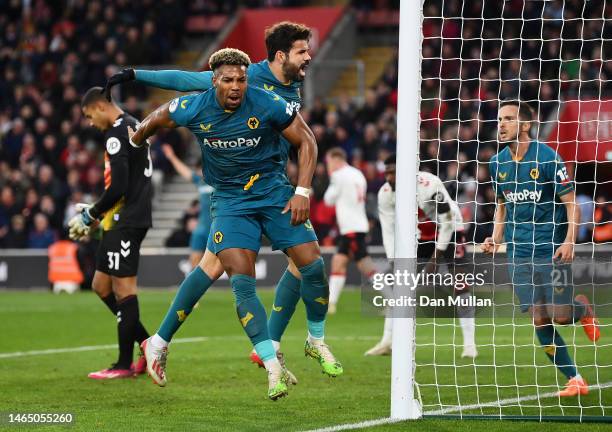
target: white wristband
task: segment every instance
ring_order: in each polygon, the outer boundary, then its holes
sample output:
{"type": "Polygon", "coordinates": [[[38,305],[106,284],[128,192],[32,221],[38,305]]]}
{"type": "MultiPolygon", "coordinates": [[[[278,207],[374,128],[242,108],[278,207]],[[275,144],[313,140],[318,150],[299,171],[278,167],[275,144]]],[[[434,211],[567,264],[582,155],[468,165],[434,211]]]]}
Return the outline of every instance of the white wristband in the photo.
{"type": "Polygon", "coordinates": [[[310,189],[305,187],[297,186],[295,190],[295,194],[298,195],[302,196],[306,198],[309,198],[310,193],[310,189]]]}

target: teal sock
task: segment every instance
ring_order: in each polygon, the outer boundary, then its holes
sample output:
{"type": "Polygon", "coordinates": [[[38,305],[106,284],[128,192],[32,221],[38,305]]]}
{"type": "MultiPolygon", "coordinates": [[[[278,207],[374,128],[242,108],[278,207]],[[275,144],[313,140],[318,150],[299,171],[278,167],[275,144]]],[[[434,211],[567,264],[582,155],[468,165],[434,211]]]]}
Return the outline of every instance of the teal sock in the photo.
{"type": "Polygon", "coordinates": [[[270,339],[267,324],[267,318],[265,308],[256,294],[256,282],[255,278],[245,275],[239,274],[231,276],[230,282],[235,298],[238,317],[244,329],[254,346],[259,343],[270,339]]]}
{"type": "Polygon", "coordinates": [[[562,337],[556,330],[552,324],[547,325],[536,328],[536,333],[541,344],[546,354],[559,370],[564,375],[569,379],[577,375],[576,367],[569,354],[569,352],[562,337]]]}
{"type": "Polygon", "coordinates": [[[295,311],[298,302],[300,298],[300,290],[301,280],[297,278],[288,270],[286,270],[278,283],[276,288],[274,301],[268,323],[268,327],[271,339],[280,342],[282,336],[289,322],[295,311]]]}
{"type": "Polygon", "coordinates": [[[322,338],[324,335],[324,322],[328,307],[329,293],[329,288],[323,260],[319,258],[308,265],[298,268],[302,276],[301,295],[305,305],[308,323],[309,332],[313,337],[322,338]]]}
{"type": "Polygon", "coordinates": [[[198,266],[187,276],[181,284],[177,293],[157,333],[161,337],[166,341],[170,342],[173,336],[191,312],[194,306],[207,290],[213,282],[203,270],[198,266]]]}
{"type": "Polygon", "coordinates": [[[260,342],[254,345],[254,348],[257,354],[262,361],[267,361],[272,359],[276,357],[276,352],[273,345],[272,340],[268,339],[260,342]]]}
{"type": "Polygon", "coordinates": [[[309,334],[313,337],[319,339],[324,338],[325,320],[317,322],[313,321],[307,320],[309,334]]]}

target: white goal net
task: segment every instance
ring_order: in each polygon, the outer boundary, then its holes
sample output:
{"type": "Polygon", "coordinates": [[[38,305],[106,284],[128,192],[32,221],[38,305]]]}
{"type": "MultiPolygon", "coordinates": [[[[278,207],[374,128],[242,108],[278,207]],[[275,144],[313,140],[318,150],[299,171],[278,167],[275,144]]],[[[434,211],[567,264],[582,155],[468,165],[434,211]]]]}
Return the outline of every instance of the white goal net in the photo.
{"type": "MultiPolygon", "coordinates": [[[[421,402],[424,415],[517,417],[541,419],[559,417],[582,420],[607,420],[612,414],[612,214],[612,5],[603,1],[460,1],[428,0],[423,3],[420,126],[420,170],[438,175],[461,211],[467,243],[466,256],[476,272],[484,272],[486,283],[470,287],[477,298],[492,300],[492,306],[476,307],[475,324],[476,357],[462,355],[465,349],[460,318],[418,310],[416,322],[415,368],[415,395],[421,402]],[[481,253],[479,245],[492,235],[497,199],[504,201],[517,234],[525,224],[533,224],[536,233],[532,240],[537,247],[539,231],[558,224],[558,218],[546,223],[536,208],[549,199],[553,213],[569,208],[561,201],[559,190],[570,185],[576,192],[573,200],[580,211],[574,262],[570,268],[551,267],[551,257],[535,259],[535,252],[524,261],[531,265],[526,273],[509,260],[503,248],[493,256],[481,253]],[[536,155],[527,179],[520,178],[521,162],[508,159],[503,170],[501,152],[508,144],[498,141],[498,117],[501,103],[506,100],[526,102],[536,113],[530,132],[531,138],[553,150],[563,159],[547,178],[545,163],[536,155]],[[536,328],[529,312],[521,309],[526,297],[541,298],[545,302],[538,309],[559,315],[548,318],[558,323],[536,328]],[[601,335],[597,341],[590,340],[580,320],[588,314],[574,296],[583,294],[598,317],[601,335]],[[557,392],[565,389],[569,379],[578,377],[588,386],[588,395],[579,385],[579,396],[560,397],[557,392]],[[534,218],[526,223],[522,205],[529,205],[534,218]],[[546,181],[556,183],[552,198],[546,196],[546,181]],[[497,170],[491,166],[491,158],[499,153],[497,170]],[[565,319],[559,304],[568,304],[565,319]],[[518,284],[528,293],[516,295],[518,284]],[[515,190],[504,189],[503,184],[514,184],[515,190]]],[[[510,247],[518,254],[518,233],[510,247]]],[[[547,153],[534,147],[527,151],[547,153]]]]}

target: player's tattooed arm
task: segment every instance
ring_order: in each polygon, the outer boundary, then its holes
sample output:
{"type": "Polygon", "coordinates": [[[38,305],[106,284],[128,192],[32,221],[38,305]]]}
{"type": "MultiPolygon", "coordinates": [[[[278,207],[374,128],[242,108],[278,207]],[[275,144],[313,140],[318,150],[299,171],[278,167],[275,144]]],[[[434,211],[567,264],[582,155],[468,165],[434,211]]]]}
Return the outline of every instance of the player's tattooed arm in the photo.
{"type": "Polygon", "coordinates": [[[316,165],[318,152],[316,142],[314,135],[301,116],[297,114],[289,126],[282,131],[282,135],[298,150],[298,182],[295,194],[288,203],[283,212],[291,210],[292,214],[291,223],[297,225],[305,223],[309,216],[309,199],[307,194],[300,194],[299,191],[308,190],[310,189],[313,176],[316,165]]]}
{"type": "Polygon", "coordinates": [[[169,103],[166,103],[158,108],[146,117],[140,124],[140,125],[136,131],[133,131],[129,126],[128,128],[131,144],[139,148],[148,138],[156,133],[159,129],[166,128],[176,128],[177,124],[170,118],[169,103]]]}
{"type": "Polygon", "coordinates": [[[580,221],[580,209],[576,204],[575,192],[571,191],[559,197],[566,209],[568,223],[567,234],[562,245],[558,247],[555,253],[554,258],[559,260],[564,263],[569,263],[573,261],[574,257],[574,248],[580,221]]]}

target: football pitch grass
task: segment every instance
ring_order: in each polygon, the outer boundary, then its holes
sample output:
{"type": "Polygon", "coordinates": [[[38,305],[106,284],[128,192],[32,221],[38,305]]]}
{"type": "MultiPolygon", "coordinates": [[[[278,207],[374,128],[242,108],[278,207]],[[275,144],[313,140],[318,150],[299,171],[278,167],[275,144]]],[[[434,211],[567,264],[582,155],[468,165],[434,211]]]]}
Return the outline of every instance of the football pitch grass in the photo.
{"type": "MultiPolygon", "coordinates": [[[[75,420],[72,426],[44,426],[49,430],[68,428],[75,431],[108,430],[171,430],[242,431],[271,430],[294,431],[317,429],[384,418],[390,414],[390,357],[364,357],[363,353],[379,340],[382,330],[382,318],[361,315],[359,291],[348,291],[343,294],[338,314],[329,318],[326,330],[328,342],[345,367],[344,375],[334,379],[324,376],[315,360],[303,357],[303,345],[306,331],[304,308],[300,304],[281,344],[288,366],[298,377],[300,383],[291,389],[287,398],[272,403],[266,398],[267,380],[265,372],[249,362],[250,343],[237,321],[231,291],[211,289],[177,334],[168,358],[168,386],[160,389],[147,377],[102,382],[88,379],[87,373],[109,366],[116,358],[116,320],[92,292],[58,296],[45,292],[0,292],[0,320],[2,327],[0,342],[0,409],[5,421],[7,413],[73,413],[75,420]]],[[[538,347],[534,348],[533,332],[523,318],[516,327],[507,318],[496,320],[496,327],[487,319],[477,320],[477,340],[480,355],[475,362],[460,358],[461,346],[453,346],[453,331],[460,345],[460,330],[452,325],[450,320],[438,320],[435,327],[425,319],[418,319],[417,377],[426,413],[439,410],[452,415],[460,413],[452,405],[472,406],[463,414],[546,415],[575,415],[602,416],[604,412],[600,406],[612,407],[612,387],[592,389],[588,396],[577,399],[564,400],[562,409],[557,397],[532,398],[554,392],[563,381],[538,347]],[[503,400],[502,407],[483,405],[503,400]]],[[[543,423],[491,420],[460,420],[427,418],[418,421],[389,424],[366,428],[373,431],[425,430],[464,431],[494,428],[498,431],[523,431],[530,427],[550,431],[609,430],[610,424],[543,423]]],[[[581,347],[572,350],[582,375],[591,383],[612,384],[612,348],[605,328],[596,350],[578,328],[570,327],[561,330],[567,343],[574,338],[581,347]]],[[[174,295],[174,291],[143,290],[139,295],[142,321],[150,332],[155,332],[174,295]]],[[[272,290],[259,290],[265,306],[272,305],[272,290]]],[[[19,427],[0,423],[0,429],[12,430],[19,427]]]]}

